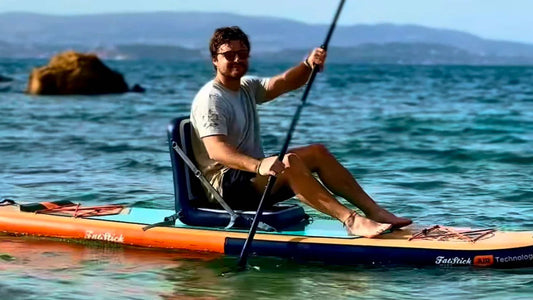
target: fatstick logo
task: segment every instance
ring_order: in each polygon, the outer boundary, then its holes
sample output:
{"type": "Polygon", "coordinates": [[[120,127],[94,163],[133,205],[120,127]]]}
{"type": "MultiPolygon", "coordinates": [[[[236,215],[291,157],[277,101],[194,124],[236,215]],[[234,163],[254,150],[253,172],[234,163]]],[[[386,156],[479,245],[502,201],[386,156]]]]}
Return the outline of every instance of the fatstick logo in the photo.
{"type": "Polygon", "coordinates": [[[440,265],[471,265],[472,261],[470,257],[466,258],[462,257],[452,257],[438,256],[437,258],[436,256],[435,264],[440,265]]]}
{"type": "Polygon", "coordinates": [[[96,233],[88,229],[85,233],[85,239],[99,240],[104,241],[120,243],[124,243],[124,238],[122,234],[118,236],[114,234],[108,232],[102,233],[96,233]]]}

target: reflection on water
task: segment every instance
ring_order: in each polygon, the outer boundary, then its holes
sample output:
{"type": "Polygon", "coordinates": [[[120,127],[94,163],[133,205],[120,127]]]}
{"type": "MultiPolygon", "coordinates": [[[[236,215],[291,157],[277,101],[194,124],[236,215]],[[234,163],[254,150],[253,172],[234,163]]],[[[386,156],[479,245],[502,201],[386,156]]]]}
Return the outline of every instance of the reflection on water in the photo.
{"type": "MultiPolygon", "coordinates": [[[[165,279],[168,270],[203,270],[196,267],[206,261],[220,259],[220,254],[189,252],[168,252],[137,248],[94,242],[86,242],[29,237],[0,236],[0,271],[3,278],[12,283],[19,282],[19,288],[9,288],[11,294],[16,295],[21,292],[54,298],[75,295],[89,299],[95,295],[104,298],[119,295],[141,299],[143,295],[156,295],[164,293],[173,294],[174,288],[170,280],[165,279]],[[40,290],[31,289],[32,281],[51,288],[40,290]]],[[[210,281],[209,276],[198,276],[194,274],[190,274],[182,278],[205,278],[205,284],[210,281]]],[[[204,272],[204,274],[216,278],[216,274],[212,272],[204,272]]]]}

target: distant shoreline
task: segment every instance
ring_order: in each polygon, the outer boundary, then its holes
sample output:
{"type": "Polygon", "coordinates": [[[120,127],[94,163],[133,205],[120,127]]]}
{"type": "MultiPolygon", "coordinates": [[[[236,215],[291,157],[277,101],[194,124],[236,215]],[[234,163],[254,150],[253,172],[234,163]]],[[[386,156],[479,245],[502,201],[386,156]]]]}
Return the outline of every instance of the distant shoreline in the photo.
{"type": "MultiPolygon", "coordinates": [[[[403,65],[533,65],[533,57],[505,57],[493,55],[476,55],[457,48],[434,44],[391,43],[387,44],[366,44],[355,47],[334,47],[329,49],[328,63],[373,65],[380,64],[403,65]]],[[[198,49],[186,49],[182,47],[155,45],[138,44],[136,45],[119,45],[109,49],[85,49],[79,52],[96,53],[102,60],[125,61],[151,60],[156,61],[193,62],[209,61],[209,55],[198,49]]],[[[291,49],[265,52],[257,51],[252,53],[252,60],[259,62],[293,63],[299,60],[307,53],[308,49],[291,49]]],[[[41,53],[20,50],[13,53],[0,52],[0,59],[34,59],[47,60],[56,54],[72,47],[55,46],[57,50],[41,53]]]]}
{"type": "MultiPolygon", "coordinates": [[[[199,61],[208,59],[207,44],[214,29],[223,25],[238,25],[249,35],[252,43],[252,59],[259,61],[292,62],[299,60],[312,48],[320,45],[322,37],[327,30],[327,25],[314,25],[280,18],[262,17],[253,17],[224,13],[151,12],[147,13],[124,13],[69,16],[26,13],[2,13],[0,20],[0,58],[37,58],[48,59],[56,53],[71,49],[76,51],[96,53],[101,59],[128,60],[140,60],[199,61]]],[[[415,25],[377,24],[365,25],[338,26],[330,45],[329,62],[360,64],[412,64],[435,65],[441,64],[488,65],[533,65],[533,44],[484,39],[469,33],[453,30],[426,27],[415,25]]]]}

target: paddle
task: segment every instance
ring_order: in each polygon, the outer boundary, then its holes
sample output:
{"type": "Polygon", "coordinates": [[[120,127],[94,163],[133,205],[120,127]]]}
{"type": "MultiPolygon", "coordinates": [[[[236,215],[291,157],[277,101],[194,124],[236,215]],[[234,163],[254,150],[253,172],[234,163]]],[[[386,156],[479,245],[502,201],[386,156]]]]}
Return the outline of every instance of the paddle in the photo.
{"type": "MultiPolygon", "coordinates": [[[[247,264],[247,260],[253,239],[258,227],[259,221],[262,215],[265,200],[270,196],[273,187],[276,181],[276,176],[270,176],[266,187],[262,196],[255,216],[250,229],[248,238],[246,240],[240,255],[238,266],[241,268],[245,268],[247,264]]],[[[318,72],[318,68],[314,66],[306,87],[303,94],[300,105],[298,106],[292,121],[283,146],[278,156],[278,160],[281,161],[285,155],[292,137],[292,134],[295,128],[303,107],[315,78],[318,72]]],[[[325,40],[321,48],[327,50],[328,45],[336,25],[339,16],[345,1],[346,0],[341,0],[333,20],[332,24],[331,24],[325,40]]]]}

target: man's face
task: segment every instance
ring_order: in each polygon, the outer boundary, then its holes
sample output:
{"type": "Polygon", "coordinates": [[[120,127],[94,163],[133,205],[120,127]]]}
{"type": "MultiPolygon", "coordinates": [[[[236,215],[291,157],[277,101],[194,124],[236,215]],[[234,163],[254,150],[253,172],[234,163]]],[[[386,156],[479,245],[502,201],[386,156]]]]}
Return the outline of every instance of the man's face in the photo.
{"type": "Polygon", "coordinates": [[[248,67],[248,62],[249,50],[242,42],[238,41],[231,41],[230,43],[224,44],[219,47],[216,56],[213,60],[213,64],[217,67],[217,72],[226,77],[233,79],[239,79],[247,73],[248,67]]]}

